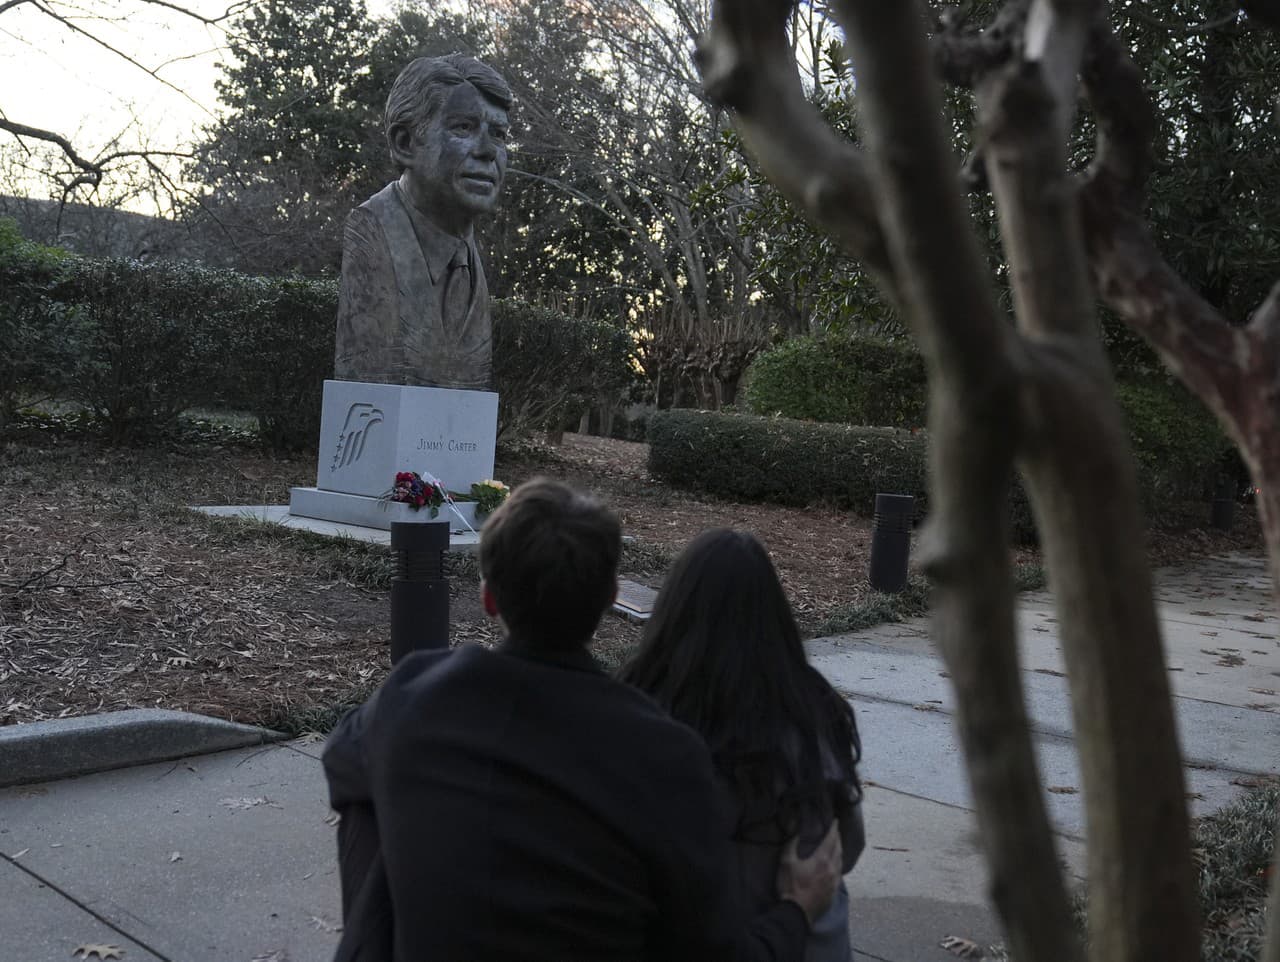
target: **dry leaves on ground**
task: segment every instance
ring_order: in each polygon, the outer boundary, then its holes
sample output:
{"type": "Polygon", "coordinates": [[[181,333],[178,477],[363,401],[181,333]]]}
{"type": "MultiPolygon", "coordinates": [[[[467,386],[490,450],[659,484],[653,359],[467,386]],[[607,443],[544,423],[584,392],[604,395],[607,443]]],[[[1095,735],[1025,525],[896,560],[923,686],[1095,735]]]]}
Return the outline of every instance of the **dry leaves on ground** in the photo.
{"type": "MultiPolygon", "coordinates": [[[[113,450],[91,440],[39,435],[5,444],[0,462],[0,725],[124,708],[163,707],[300,731],[324,726],[338,707],[363,697],[388,671],[388,599],[385,550],[304,538],[277,528],[197,515],[188,504],[286,504],[290,486],[314,483],[314,460],[277,460],[248,448],[201,445],[113,450]]],[[[676,490],[649,477],[644,444],[570,435],[556,449],[532,445],[500,455],[496,473],[512,484],[543,473],[596,492],[619,512],[629,537],[624,575],[655,586],[672,557],[699,532],[716,525],[751,529],[768,545],[802,626],[811,630],[833,611],[866,598],[871,522],[832,508],[740,504],[676,490]]],[[[451,635],[454,642],[495,643],[500,633],[478,604],[475,569],[452,579],[451,635]]],[[[1235,533],[1178,534],[1167,552],[1222,550],[1257,534],[1256,523],[1242,510],[1235,533]]],[[[595,648],[608,665],[620,662],[639,637],[639,627],[620,618],[605,618],[595,648]]],[[[1018,561],[1035,558],[1026,550],[1014,553],[1018,561]]]]}

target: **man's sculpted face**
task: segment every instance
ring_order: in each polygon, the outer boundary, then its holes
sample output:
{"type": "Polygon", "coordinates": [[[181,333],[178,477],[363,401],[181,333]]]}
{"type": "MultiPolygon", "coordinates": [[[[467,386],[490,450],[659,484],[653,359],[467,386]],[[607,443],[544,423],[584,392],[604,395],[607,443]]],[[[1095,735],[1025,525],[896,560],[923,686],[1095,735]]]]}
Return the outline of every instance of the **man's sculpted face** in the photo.
{"type": "Polygon", "coordinates": [[[507,163],[506,141],[508,128],[507,112],[487,99],[472,84],[464,83],[451,88],[440,108],[420,136],[408,131],[397,132],[405,148],[401,156],[405,169],[400,180],[415,206],[443,229],[456,235],[463,235],[478,215],[491,212],[496,206],[507,163]]]}

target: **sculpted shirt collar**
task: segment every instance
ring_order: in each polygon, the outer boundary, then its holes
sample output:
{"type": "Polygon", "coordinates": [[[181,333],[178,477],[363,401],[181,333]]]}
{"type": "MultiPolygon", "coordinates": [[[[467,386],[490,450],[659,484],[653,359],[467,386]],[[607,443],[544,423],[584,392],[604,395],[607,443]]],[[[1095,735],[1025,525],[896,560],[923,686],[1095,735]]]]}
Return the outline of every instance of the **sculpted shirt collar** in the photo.
{"type": "Polygon", "coordinates": [[[474,261],[472,252],[474,233],[469,230],[466,236],[460,238],[444,231],[427,218],[411,201],[397,180],[393,186],[397,196],[407,213],[421,247],[433,285],[441,284],[447,272],[448,266],[459,244],[464,242],[467,246],[469,260],[474,261]]]}

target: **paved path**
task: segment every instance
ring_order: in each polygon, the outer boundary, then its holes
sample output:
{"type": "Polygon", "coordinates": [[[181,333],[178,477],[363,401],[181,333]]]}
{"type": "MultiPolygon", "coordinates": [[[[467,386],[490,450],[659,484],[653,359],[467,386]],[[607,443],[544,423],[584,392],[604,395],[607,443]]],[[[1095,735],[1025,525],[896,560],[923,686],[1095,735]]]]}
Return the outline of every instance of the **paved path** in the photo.
{"type": "MultiPolygon", "coordinates": [[[[326,959],[333,949],[339,906],[333,841],[316,743],[292,742],[0,791],[0,958],[24,962],[65,962],[78,946],[95,943],[120,946],[124,959],[182,962],[293,962],[326,959]]],[[[985,902],[985,878],[962,764],[951,726],[952,695],[922,621],[809,643],[813,662],[855,703],[864,743],[868,850],[848,881],[853,895],[851,919],[858,959],[896,962],[955,960],[937,945],[948,934],[995,942],[1000,932],[985,902]]],[[[1261,559],[1235,558],[1211,561],[1161,578],[1161,610],[1195,812],[1209,811],[1236,795],[1255,775],[1280,773],[1280,626],[1261,559]]],[[[1051,598],[1044,592],[1023,596],[1020,618],[1024,664],[1045,784],[1064,790],[1048,795],[1064,863],[1077,877],[1083,865],[1083,812],[1071,728],[1051,598]]]]}
{"type": "MultiPolygon", "coordinates": [[[[811,661],[855,704],[864,747],[864,774],[868,780],[867,853],[849,878],[853,942],[870,957],[902,962],[955,959],[937,946],[946,935],[969,937],[981,943],[999,940],[999,929],[985,899],[987,876],[980,855],[963,762],[952,726],[953,695],[923,619],[809,643],[811,661]]],[[[1197,816],[1219,808],[1263,775],[1280,774],[1280,627],[1263,558],[1236,556],[1160,573],[1158,598],[1193,811],[1197,816]]],[[[1022,595],[1019,613],[1022,664],[1044,785],[1058,789],[1046,795],[1064,863],[1071,874],[1080,878],[1084,864],[1084,813],[1056,615],[1049,592],[1022,595]]]]}

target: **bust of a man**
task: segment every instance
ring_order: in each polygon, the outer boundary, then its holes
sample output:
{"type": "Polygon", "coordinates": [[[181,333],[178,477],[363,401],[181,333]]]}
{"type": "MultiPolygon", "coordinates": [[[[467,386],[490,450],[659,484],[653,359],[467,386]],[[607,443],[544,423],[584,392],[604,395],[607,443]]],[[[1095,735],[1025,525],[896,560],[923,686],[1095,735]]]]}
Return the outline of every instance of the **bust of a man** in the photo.
{"type": "Polygon", "coordinates": [[[470,57],[457,54],[413,60],[399,75],[386,102],[385,128],[391,156],[401,176],[351,212],[345,228],[336,340],[335,378],[346,380],[484,390],[491,388],[491,327],[487,287],[474,239],[473,222],[496,207],[507,162],[506,142],[511,95],[506,82],[490,67],[470,57]]]}

